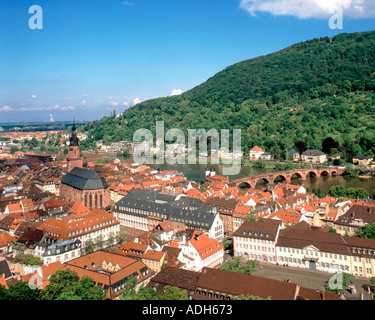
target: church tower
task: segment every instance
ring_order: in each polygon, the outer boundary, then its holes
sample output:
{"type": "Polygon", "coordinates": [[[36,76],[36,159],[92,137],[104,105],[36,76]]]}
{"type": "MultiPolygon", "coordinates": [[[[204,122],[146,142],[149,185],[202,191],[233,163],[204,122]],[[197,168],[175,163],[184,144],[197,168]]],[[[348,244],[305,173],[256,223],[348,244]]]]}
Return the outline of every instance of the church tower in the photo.
{"type": "Polygon", "coordinates": [[[80,158],[79,140],[78,140],[75,122],[73,124],[70,140],[68,152],[67,163],[67,171],[68,173],[74,169],[76,167],[82,168],[83,166],[83,161],[81,157],[80,158]]]}

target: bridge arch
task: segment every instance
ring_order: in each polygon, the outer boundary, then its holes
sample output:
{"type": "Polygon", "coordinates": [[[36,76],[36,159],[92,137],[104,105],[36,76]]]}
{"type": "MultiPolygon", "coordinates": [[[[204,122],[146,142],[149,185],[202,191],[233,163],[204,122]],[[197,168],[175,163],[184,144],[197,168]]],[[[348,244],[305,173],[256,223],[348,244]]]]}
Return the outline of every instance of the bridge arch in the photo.
{"type": "Polygon", "coordinates": [[[288,179],[285,174],[279,174],[275,175],[275,176],[273,180],[273,183],[276,184],[276,180],[278,179],[279,181],[280,179],[277,178],[281,178],[281,183],[282,182],[291,182],[289,181],[288,180],[288,179]]]}
{"type": "Polygon", "coordinates": [[[305,177],[299,172],[293,172],[290,177],[291,180],[296,178],[298,179],[302,179],[305,177]]]}
{"type": "Polygon", "coordinates": [[[310,170],[306,172],[305,177],[308,178],[306,177],[310,177],[314,178],[317,177],[319,178],[320,176],[318,172],[314,170],[310,170]]]}
{"type": "Polygon", "coordinates": [[[239,183],[237,186],[242,189],[251,189],[252,187],[252,185],[248,182],[244,181],[244,182],[239,183]]]}
{"type": "Polygon", "coordinates": [[[326,176],[330,176],[330,174],[328,170],[322,170],[320,173],[319,177],[326,176]]]}
{"type": "Polygon", "coordinates": [[[265,181],[265,184],[269,184],[270,183],[269,179],[265,178],[266,177],[262,177],[260,178],[256,180],[255,180],[254,184],[254,188],[256,188],[256,187],[259,183],[259,182],[263,181],[263,184],[265,181]]]}

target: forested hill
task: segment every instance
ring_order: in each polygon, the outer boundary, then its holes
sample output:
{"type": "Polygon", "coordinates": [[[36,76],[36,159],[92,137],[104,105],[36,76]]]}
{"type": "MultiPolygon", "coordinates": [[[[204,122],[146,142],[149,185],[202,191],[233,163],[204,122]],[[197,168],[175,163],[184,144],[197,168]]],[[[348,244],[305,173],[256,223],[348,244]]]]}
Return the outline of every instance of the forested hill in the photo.
{"type": "Polygon", "coordinates": [[[124,111],[122,115],[106,117],[98,121],[88,122],[84,128],[93,137],[92,142],[103,138],[105,142],[124,140],[132,140],[133,134],[139,128],[154,129],[156,120],[164,120],[166,130],[171,128],[190,129],[242,129],[242,138],[243,150],[247,150],[253,146],[258,145],[280,157],[298,141],[303,141],[307,148],[316,148],[321,149],[323,140],[330,137],[339,143],[338,147],[331,151],[349,158],[356,154],[375,155],[375,31],[361,33],[341,34],[331,39],[327,37],[299,43],[278,52],[237,63],[218,73],[204,83],[178,96],[153,99],[142,103],[124,111]]]}

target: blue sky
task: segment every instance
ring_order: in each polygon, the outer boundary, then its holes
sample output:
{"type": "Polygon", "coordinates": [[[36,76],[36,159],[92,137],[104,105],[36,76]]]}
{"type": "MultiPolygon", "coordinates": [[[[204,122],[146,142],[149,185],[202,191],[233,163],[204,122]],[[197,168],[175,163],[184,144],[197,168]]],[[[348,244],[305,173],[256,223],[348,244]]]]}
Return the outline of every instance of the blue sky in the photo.
{"type": "Polygon", "coordinates": [[[365,0],[360,5],[358,0],[326,0],[323,6],[321,0],[306,0],[302,8],[297,0],[70,0],[0,0],[0,122],[27,121],[49,121],[51,113],[56,121],[76,119],[83,120],[99,119],[115,110],[120,112],[140,101],[186,91],[198,85],[226,67],[237,62],[277,51],[295,43],[318,37],[353,32],[375,30],[375,0],[365,0]],[[39,5],[43,11],[43,29],[29,29],[29,20],[33,15],[28,12],[31,5],[39,5]],[[336,4],[343,8],[343,29],[332,30],[329,26],[329,19],[335,13],[330,11],[336,4]]]}

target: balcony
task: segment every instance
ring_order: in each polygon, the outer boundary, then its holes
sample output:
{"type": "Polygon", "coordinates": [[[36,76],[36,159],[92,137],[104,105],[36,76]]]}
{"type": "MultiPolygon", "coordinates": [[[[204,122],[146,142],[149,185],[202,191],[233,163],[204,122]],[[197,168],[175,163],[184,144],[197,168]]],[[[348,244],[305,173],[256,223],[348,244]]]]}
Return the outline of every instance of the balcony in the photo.
{"type": "Polygon", "coordinates": [[[302,260],[309,261],[316,261],[316,263],[319,259],[318,257],[308,256],[305,255],[302,260]]]}

